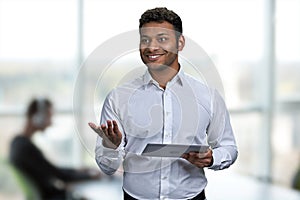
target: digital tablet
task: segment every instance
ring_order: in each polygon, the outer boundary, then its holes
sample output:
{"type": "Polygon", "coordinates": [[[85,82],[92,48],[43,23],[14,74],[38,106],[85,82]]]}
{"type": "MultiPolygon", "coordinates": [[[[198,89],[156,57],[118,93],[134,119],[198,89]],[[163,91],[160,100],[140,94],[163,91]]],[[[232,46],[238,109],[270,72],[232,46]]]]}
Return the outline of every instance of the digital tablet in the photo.
{"type": "Polygon", "coordinates": [[[145,156],[158,157],[180,157],[182,154],[190,152],[201,152],[199,153],[206,152],[209,148],[209,146],[207,145],[193,145],[173,144],[156,144],[151,143],[147,144],[143,151],[141,155],[145,156]]]}

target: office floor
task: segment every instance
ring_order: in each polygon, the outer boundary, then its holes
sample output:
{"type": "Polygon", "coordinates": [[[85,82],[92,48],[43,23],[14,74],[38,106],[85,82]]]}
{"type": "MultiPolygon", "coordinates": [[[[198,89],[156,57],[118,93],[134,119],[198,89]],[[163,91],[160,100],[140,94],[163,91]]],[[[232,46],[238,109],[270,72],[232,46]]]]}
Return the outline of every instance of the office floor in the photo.
{"type": "Polygon", "coordinates": [[[284,200],[282,199],[291,200],[300,200],[300,192],[291,189],[276,185],[260,181],[252,177],[245,176],[241,175],[225,170],[221,171],[207,171],[207,175],[209,183],[206,189],[207,195],[208,200],[225,200],[229,199],[258,200],[284,200]]]}
{"type": "MultiPolygon", "coordinates": [[[[230,199],[257,200],[280,200],[284,199],[291,200],[300,200],[300,192],[287,188],[277,186],[259,181],[251,177],[248,177],[233,173],[230,170],[216,171],[207,170],[206,172],[209,182],[206,190],[207,200],[226,200],[230,199]]],[[[109,177],[104,177],[101,181],[97,181],[77,184],[73,186],[73,191],[76,191],[77,195],[82,195],[86,196],[90,200],[99,200],[103,199],[118,200],[122,200],[122,181],[120,177],[116,177],[112,179],[107,178],[109,177]]]]}
{"type": "MultiPolygon", "coordinates": [[[[296,191],[289,188],[283,187],[276,185],[262,182],[252,177],[244,176],[233,172],[229,169],[225,170],[219,171],[206,170],[206,174],[208,179],[208,184],[206,188],[206,195],[208,200],[227,200],[231,199],[254,200],[300,200],[300,191],[296,191]]],[[[82,196],[89,200],[122,200],[123,193],[122,192],[122,179],[121,173],[112,177],[103,175],[103,179],[96,181],[80,182],[72,185],[69,189],[72,196],[78,199],[82,196]]],[[[10,177],[9,170],[5,169],[5,165],[0,165],[0,199],[19,200],[24,199],[19,188],[14,187],[15,185],[10,177]]]]}

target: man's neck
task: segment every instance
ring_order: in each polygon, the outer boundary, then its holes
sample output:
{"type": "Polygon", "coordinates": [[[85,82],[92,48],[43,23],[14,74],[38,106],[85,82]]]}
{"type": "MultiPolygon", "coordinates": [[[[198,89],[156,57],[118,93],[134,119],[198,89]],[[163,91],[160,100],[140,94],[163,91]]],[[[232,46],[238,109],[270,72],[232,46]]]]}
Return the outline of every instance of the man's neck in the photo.
{"type": "Polygon", "coordinates": [[[178,67],[168,67],[162,70],[149,70],[149,72],[154,80],[158,82],[159,86],[165,89],[168,82],[173,79],[173,78],[178,72],[180,67],[178,63],[178,67]]]}
{"type": "Polygon", "coordinates": [[[27,122],[27,124],[26,124],[22,133],[22,135],[26,137],[31,138],[32,136],[36,131],[36,130],[31,124],[27,122]]]}

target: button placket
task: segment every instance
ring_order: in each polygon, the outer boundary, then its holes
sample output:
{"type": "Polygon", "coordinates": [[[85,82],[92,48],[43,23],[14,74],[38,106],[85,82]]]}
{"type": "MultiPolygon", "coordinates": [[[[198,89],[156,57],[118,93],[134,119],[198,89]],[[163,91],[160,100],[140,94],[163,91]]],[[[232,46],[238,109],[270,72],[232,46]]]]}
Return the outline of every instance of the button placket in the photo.
{"type": "Polygon", "coordinates": [[[164,98],[164,130],[163,139],[163,143],[166,144],[172,143],[172,120],[173,122],[172,115],[172,98],[169,90],[166,89],[163,96],[164,98]]]}
{"type": "MultiPolygon", "coordinates": [[[[173,121],[172,116],[172,97],[170,91],[167,87],[163,94],[163,104],[164,120],[163,141],[164,144],[168,144],[172,143],[172,125],[173,121]]],[[[171,169],[170,164],[171,166],[170,159],[166,158],[162,158],[161,165],[161,175],[160,179],[161,183],[161,189],[160,187],[161,194],[160,199],[166,199],[166,196],[168,196],[170,187],[169,174],[171,169]]]]}

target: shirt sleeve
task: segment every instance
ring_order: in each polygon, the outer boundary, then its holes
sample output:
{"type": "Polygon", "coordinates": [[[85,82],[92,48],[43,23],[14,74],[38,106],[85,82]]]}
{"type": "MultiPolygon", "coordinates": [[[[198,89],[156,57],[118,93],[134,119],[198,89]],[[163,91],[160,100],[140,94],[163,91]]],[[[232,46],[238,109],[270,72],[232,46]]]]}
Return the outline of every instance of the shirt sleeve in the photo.
{"type": "Polygon", "coordinates": [[[116,115],[116,110],[113,103],[112,102],[111,95],[108,95],[103,105],[102,111],[101,114],[100,124],[106,124],[107,119],[108,120],[116,120],[116,121],[121,132],[123,136],[122,141],[118,148],[116,149],[107,148],[102,145],[102,139],[99,135],[97,138],[95,152],[95,158],[98,165],[103,172],[109,175],[113,175],[120,166],[122,162],[123,152],[124,148],[124,132],[119,118],[117,114],[116,115]]]}
{"type": "Polygon", "coordinates": [[[215,89],[212,94],[212,101],[211,106],[212,114],[209,126],[207,131],[208,143],[211,147],[213,152],[213,164],[208,168],[215,170],[220,170],[228,167],[236,161],[238,153],[236,142],[231,125],[230,120],[229,113],[227,109],[224,101],[218,92],[215,89]]]}

